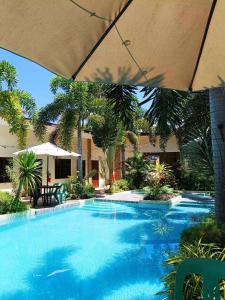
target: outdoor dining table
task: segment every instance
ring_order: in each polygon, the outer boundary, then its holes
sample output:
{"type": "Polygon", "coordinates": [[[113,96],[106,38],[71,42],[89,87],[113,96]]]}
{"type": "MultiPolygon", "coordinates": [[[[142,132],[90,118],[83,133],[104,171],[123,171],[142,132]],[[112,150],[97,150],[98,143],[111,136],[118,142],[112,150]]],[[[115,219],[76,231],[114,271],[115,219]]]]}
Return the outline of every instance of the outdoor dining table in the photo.
{"type": "Polygon", "coordinates": [[[56,200],[59,205],[60,202],[57,193],[58,193],[61,187],[61,185],[56,185],[52,186],[48,185],[44,185],[40,186],[41,195],[43,199],[43,205],[50,205],[51,203],[52,197],[54,202],[56,200]]]}

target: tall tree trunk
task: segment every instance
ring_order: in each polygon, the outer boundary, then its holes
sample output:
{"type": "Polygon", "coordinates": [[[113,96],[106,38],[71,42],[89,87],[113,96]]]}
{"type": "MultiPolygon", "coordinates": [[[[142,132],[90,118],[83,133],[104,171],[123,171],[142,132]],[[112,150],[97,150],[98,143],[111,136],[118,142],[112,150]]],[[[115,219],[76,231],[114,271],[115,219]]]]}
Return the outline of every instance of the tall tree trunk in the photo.
{"type": "Polygon", "coordinates": [[[121,166],[122,174],[122,178],[125,178],[126,174],[125,163],[126,158],[125,157],[125,144],[123,144],[120,146],[121,152],[121,166]]]}
{"type": "Polygon", "coordinates": [[[22,190],[22,186],[23,188],[21,181],[19,181],[19,183],[18,187],[16,191],[15,198],[14,197],[13,204],[14,204],[19,202],[22,190]]]}
{"type": "Polygon", "coordinates": [[[115,153],[115,146],[113,145],[114,146],[109,146],[109,147],[106,152],[107,158],[107,163],[109,171],[109,184],[111,188],[113,184],[112,179],[114,167],[115,153]]]}
{"type": "Polygon", "coordinates": [[[77,142],[78,152],[80,155],[78,158],[78,162],[77,160],[78,166],[78,179],[81,180],[83,179],[83,175],[82,162],[82,131],[81,120],[82,122],[81,118],[79,118],[77,126],[77,142]]]}
{"type": "Polygon", "coordinates": [[[209,91],[210,103],[211,130],[212,142],[213,156],[214,170],[215,192],[215,208],[216,218],[217,224],[225,223],[225,92],[224,88],[216,88],[209,91]]]}

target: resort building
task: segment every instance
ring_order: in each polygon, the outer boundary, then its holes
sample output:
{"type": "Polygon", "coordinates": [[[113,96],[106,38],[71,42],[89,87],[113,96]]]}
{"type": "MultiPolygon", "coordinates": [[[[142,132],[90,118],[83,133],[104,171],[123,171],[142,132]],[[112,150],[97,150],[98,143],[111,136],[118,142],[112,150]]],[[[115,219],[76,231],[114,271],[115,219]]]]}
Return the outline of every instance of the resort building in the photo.
{"type": "MultiPolygon", "coordinates": [[[[105,178],[104,174],[106,169],[106,160],[103,151],[94,144],[93,142],[91,133],[83,131],[83,174],[86,178],[94,168],[97,171],[94,177],[88,179],[91,184],[96,188],[105,186],[105,178]]],[[[6,172],[5,168],[9,161],[13,157],[13,153],[19,150],[17,146],[17,139],[16,135],[12,135],[9,130],[9,126],[4,120],[0,119],[0,190],[4,190],[11,189],[11,184],[6,172]]],[[[139,138],[139,150],[151,160],[159,159],[161,162],[165,162],[173,166],[179,158],[179,149],[175,137],[171,137],[168,142],[165,153],[160,149],[158,139],[155,146],[150,144],[148,136],[142,134],[139,138]]],[[[51,183],[62,182],[66,180],[70,176],[76,177],[77,173],[77,160],[75,157],[69,158],[68,157],[64,158],[49,157],[49,167],[51,183]]],[[[117,180],[121,177],[121,155],[119,147],[116,152],[115,163],[115,174],[117,180]]],[[[30,126],[29,129],[27,146],[34,146],[40,144],[34,134],[32,126],[30,126]]],[[[133,147],[127,140],[126,145],[125,157],[126,159],[133,156],[133,147]]],[[[46,164],[47,162],[46,157],[39,157],[42,161],[43,179],[43,184],[46,184],[46,164]]],[[[53,131],[56,125],[55,124],[47,126],[47,136],[53,131]]],[[[74,134],[73,151],[77,152],[76,137],[76,133],[74,134]]]]}

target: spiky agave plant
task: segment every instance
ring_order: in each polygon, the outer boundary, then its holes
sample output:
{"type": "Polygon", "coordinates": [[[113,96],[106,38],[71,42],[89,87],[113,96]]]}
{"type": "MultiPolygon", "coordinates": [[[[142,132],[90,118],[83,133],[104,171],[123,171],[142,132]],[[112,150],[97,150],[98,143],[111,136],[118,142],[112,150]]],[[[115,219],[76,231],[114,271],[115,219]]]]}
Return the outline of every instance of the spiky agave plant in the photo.
{"type": "Polygon", "coordinates": [[[41,181],[41,162],[37,160],[35,153],[31,152],[25,152],[20,155],[15,159],[14,163],[15,167],[15,171],[17,172],[19,180],[18,179],[18,184],[15,197],[14,202],[18,202],[20,198],[22,190],[23,189],[27,191],[30,190],[30,191],[34,191],[37,186],[41,181]]]}
{"type": "MultiPolygon", "coordinates": [[[[174,292],[176,275],[176,271],[178,267],[185,259],[190,258],[211,258],[223,261],[225,260],[225,248],[220,248],[214,244],[205,244],[200,240],[192,244],[185,244],[181,245],[179,250],[177,254],[170,254],[169,258],[165,262],[166,265],[174,267],[162,278],[164,283],[165,289],[158,294],[167,296],[162,300],[174,300],[174,292]]],[[[202,281],[201,277],[195,274],[193,274],[186,277],[184,284],[183,291],[183,300],[198,300],[202,299],[201,297],[202,281]]],[[[221,299],[224,300],[225,298],[225,281],[221,281],[220,284],[221,299]]]]}

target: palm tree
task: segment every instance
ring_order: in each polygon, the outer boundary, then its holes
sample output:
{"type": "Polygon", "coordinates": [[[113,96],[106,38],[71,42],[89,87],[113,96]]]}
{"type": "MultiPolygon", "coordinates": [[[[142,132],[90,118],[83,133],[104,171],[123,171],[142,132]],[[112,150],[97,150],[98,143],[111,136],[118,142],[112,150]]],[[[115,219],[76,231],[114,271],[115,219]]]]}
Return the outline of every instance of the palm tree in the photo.
{"type": "Polygon", "coordinates": [[[202,91],[204,92],[193,93],[164,89],[154,89],[150,87],[146,87],[142,90],[146,99],[140,104],[143,105],[149,102],[150,104],[149,108],[146,112],[145,116],[149,123],[150,127],[154,127],[155,135],[160,137],[160,146],[164,151],[168,140],[171,135],[175,135],[178,141],[178,145],[180,148],[189,141],[190,133],[195,128],[205,128],[206,124],[210,125],[209,108],[209,101],[208,92],[202,91]]]}
{"type": "Polygon", "coordinates": [[[183,95],[174,90],[162,89],[154,89],[150,87],[145,87],[141,90],[144,92],[144,96],[146,99],[140,104],[143,105],[149,102],[150,104],[149,108],[146,112],[146,117],[149,122],[150,127],[155,126],[155,135],[160,137],[160,148],[165,149],[167,141],[172,134],[175,134],[177,137],[178,130],[181,126],[183,122],[183,115],[184,99],[183,95]]]}
{"type": "Polygon", "coordinates": [[[207,124],[205,127],[201,128],[202,127],[193,129],[191,133],[189,135],[189,140],[182,148],[183,155],[188,161],[188,163],[191,167],[192,172],[197,173],[199,174],[200,172],[204,174],[204,175],[208,177],[213,176],[213,169],[212,148],[211,137],[210,126],[207,124]]]}
{"type": "Polygon", "coordinates": [[[119,121],[124,130],[124,138],[120,146],[122,162],[121,166],[122,172],[122,177],[125,178],[125,159],[126,161],[125,153],[125,149],[126,137],[129,140],[136,150],[138,144],[138,140],[135,132],[134,123],[135,119],[141,117],[136,113],[140,111],[139,110],[138,100],[135,96],[137,89],[135,86],[129,85],[124,85],[112,84],[110,85],[106,85],[105,93],[112,108],[112,112],[119,121]]]}
{"type": "Polygon", "coordinates": [[[94,95],[98,92],[96,87],[94,84],[80,83],[65,79],[59,76],[54,76],[50,83],[51,90],[54,95],[54,101],[41,109],[35,119],[34,126],[35,134],[42,142],[46,132],[46,125],[50,122],[59,122],[58,131],[59,142],[65,149],[71,150],[72,146],[72,141],[75,128],[77,131],[77,151],[80,155],[78,158],[78,172],[79,179],[83,179],[82,168],[82,129],[85,125],[85,121],[89,116],[92,110],[92,101],[94,101],[94,95]]]}
{"type": "Polygon", "coordinates": [[[149,160],[146,160],[142,154],[138,152],[136,152],[132,158],[128,158],[126,161],[126,176],[130,182],[131,186],[134,188],[140,188],[142,184],[146,183],[149,177],[149,175],[152,170],[152,165],[149,160]]]}
{"type": "Polygon", "coordinates": [[[21,149],[26,146],[27,139],[27,135],[28,121],[26,120],[26,116],[32,118],[36,108],[34,100],[30,94],[22,90],[16,89],[17,82],[17,78],[16,69],[11,64],[6,61],[0,61],[0,117],[8,123],[10,128],[10,132],[17,135],[18,143],[18,148],[21,149]]]}
{"type": "Polygon", "coordinates": [[[14,202],[18,202],[20,198],[22,190],[23,189],[26,191],[33,191],[36,189],[37,185],[41,183],[41,162],[37,160],[37,159],[36,155],[32,152],[25,152],[14,159],[14,166],[19,179],[14,202]]]}
{"type": "Polygon", "coordinates": [[[105,89],[106,96],[109,100],[110,105],[112,106],[112,110],[114,114],[118,117],[126,129],[130,129],[131,120],[133,119],[133,112],[134,114],[136,107],[137,109],[137,102],[135,97],[134,96],[137,90],[138,89],[134,86],[130,85],[124,85],[113,84],[109,85],[106,85],[106,91],[105,89]]]}
{"type": "Polygon", "coordinates": [[[108,104],[107,99],[101,98],[101,106],[99,100],[98,113],[92,115],[89,120],[89,126],[91,127],[93,140],[96,146],[101,148],[106,156],[106,159],[109,172],[109,179],[110,187],[112,184],[112,175],[114,168],[115,155],[116,147],[122,143],[124,139],[124,131],[121,124],[112,112],[112,106],[108,104]]]}

